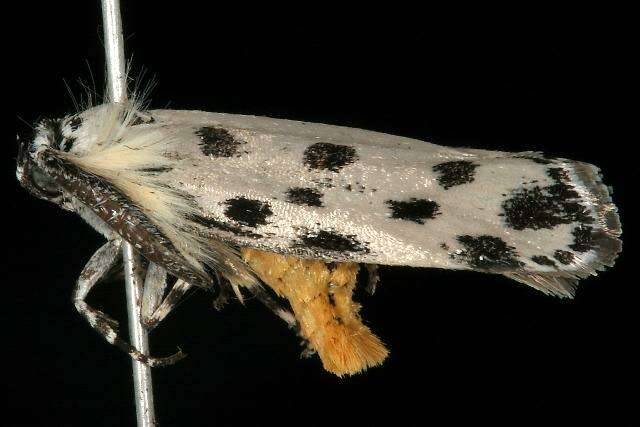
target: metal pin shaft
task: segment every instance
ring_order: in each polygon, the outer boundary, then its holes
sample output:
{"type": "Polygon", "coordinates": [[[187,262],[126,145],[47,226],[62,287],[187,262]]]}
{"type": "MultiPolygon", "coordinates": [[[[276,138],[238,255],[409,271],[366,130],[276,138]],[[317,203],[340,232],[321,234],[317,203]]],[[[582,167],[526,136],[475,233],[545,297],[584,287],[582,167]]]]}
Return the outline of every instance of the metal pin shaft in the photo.
{"type": "MultiPolygon", "coordinates": [[[[102,11],[104,30],[104,37],[107,72],[107,81],[108,95],[110,102],[125,102],[127,98],[127,87],[122,25],[119,0],[102,0],[102,11]]],[[[130,244],[126,243],[123,246],[123,257],[130,339],[132,345],[144,354],[149,354],[148,334],[140,321],[142,290],[143,281],[136,271],[137,256],[130,244]]],[[[152,427],[156,426],[153,398],[153,392],[151,370],[149,366],[133,360],[133,371],[134,393],[138,427],[152,427]]]]}

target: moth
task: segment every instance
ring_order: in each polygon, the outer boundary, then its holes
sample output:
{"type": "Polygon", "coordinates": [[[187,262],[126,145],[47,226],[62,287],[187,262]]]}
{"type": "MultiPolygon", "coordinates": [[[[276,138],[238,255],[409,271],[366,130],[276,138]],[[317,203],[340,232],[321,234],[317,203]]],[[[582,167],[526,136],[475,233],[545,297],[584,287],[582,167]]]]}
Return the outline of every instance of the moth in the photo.
{"type": "Polygon", "coordinates": [[[74,305],[96,331],[137,359],[154,366],[176,362],[182,354],[159,358],[144,356],[119,336],[116,321],[84,302],[88,293],[119,260],[122,241],[128,242],[149,261],[143,300],[143,320],[150,329],[159,323],[191,287],[220,289],[215,304],[219,309],[233,293],[241,302],[245,291],[255,295],[302,336],[310,353],[318,352],[325,369],[341,377],[379,364],[389,355],[385,345],[362,322],[352,295],[361,266],[368,274],[370,290],[375,289],[378,265],[459,269],[500,274],[550,295],[572,297],[578,281],[612,265],[621,248],[621,227],[617,212],[597,166],[529,151],[516,153],[445,147],[418,140],[352,128],[263,117],[179,110],[147,110],[137,101],[125,103],[106,103],[60,119],[45,119],[36,124],[33,138],[20,141],[17,169],[18,181],[30,192],[79,215],[107,239],[82,270],[73,294],[74,305]],[[169,275],[177,280],[168,291],[169,275]]]}

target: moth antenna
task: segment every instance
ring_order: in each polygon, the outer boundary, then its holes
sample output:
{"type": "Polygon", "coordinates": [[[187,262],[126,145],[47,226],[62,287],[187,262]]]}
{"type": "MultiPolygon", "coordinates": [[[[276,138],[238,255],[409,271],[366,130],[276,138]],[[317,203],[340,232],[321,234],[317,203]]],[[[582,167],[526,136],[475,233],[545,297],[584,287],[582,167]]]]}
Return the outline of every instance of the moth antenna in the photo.
{"type": "Polygon", "coordinates": [[[17,118],[25,124],[33,131],[35,131],[35,127],[30,123],[28,122],[19,115],[16,115],[17,118]]]}

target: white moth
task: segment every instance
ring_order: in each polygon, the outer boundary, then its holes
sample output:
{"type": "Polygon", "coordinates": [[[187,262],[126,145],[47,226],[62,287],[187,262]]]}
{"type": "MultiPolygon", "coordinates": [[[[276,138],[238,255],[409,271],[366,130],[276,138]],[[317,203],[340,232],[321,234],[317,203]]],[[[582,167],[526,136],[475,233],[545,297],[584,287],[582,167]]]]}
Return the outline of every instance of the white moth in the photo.
{"type": "MultiPolygon", "coordinates": [[[[136,104],[108,104],[96,106],[76,115],[38,123],[33,141],[23,141],[16,174],[22,185],[36,195],[76,212],[109,240],[91,260],[79,278],[75,296],[77,309],[111,342],[121,345],[137,359],[148,360],[118,338],[113,320],[85,304],[84,296],[117,259],[122,238],[129,242],[152,263],[145,292],[145,311],[149,325],[157,323],[191,285],[208,288],[227,280],[240,299],[239,286],[254,292],[291,325],[297,322],[288,310],[280,308],[262,288],[263,278],[243,259],[239,248],[330,262],[463,269],[502,274],[551,295],[572,297],[577,280],[613,264],[621,246],[618,215],[596,166],[533,152],[514,153],[444,147],[417,140],[351,128],[261,117],[191,111],[163,110],[143,111],[136,104]],[[166,271],[180,280],[161,304],[166,284],[166,271]]],[[[170,363],[171,359],[148,359],[153,364],[170,363]]]]}

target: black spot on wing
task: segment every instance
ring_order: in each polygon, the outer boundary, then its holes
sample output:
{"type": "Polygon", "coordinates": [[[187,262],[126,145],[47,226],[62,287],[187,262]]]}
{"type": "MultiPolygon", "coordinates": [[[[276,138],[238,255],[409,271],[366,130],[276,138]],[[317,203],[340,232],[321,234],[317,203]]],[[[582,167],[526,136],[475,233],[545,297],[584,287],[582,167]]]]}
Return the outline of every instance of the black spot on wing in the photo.
{"type": "Polygon", "coordinates": [[[535,163],[545,165],[552,164],[554,159],[553,157],[547,156],[546,154],[536,153],[532,153],[534,154],[526,155],[517,155],[512,158],[516,158],[529,160],[535,163]]]}
{"type": "Polygon", "coordinates": [[[568,246],[573,250],[580,253],[587,252],[594,248],[593,235],[593,227],[587,226],[578,226],[573,229],[574,243],[568,246]]]}
{"type": "Polygon", "coordinates": [[[328,177],[325,177],[321,179],[312,179],[311,182],[312,182],[319,187],[326,188],[333,188],[334,186],[332,178],[328,177]]]}
{"type": "Polygon", "coordinates": [[[319,231],[309,231],[305,234],[301,236],[297,246],[302,246],[315,249],[319,249],[338,252],[369,252],[367,245],[358,241],[357,240],[354,235],[342,235],[331,230],[323,230],[319,231]]]}
{"type": "MultiPolygon", "coordinates": [[[[350,183],[343,186],[344,189],[348,191],[356,191],[360,193],[364,193],[366,189],[366,186],[357,181],[356,181],[354,185],[350,183]]],[[[372,192],[378,191],[375,189],[371,189],[371,193],[372,192]]]]}
{"type": "Polygon", "coordinates": [[[556,265],[554,261],[543,255],[536,255],[531,257],[532,261],[540,265],[547,266],[554,266],[556,265]]]}
{"type": "Polygon", "coordinates": [[[415,222],[419,224],[424,224],[424,219],[431,219],[440,214],[439,205],[435,201],[424,199],[409,198],[411,199],[405,201],[391,200],[385,201],[385,204],[389,205],[391,210],[391,218],[406,220],[415,222]]]}
{"type": "Polygon", "coordinates": [[[500,215],[505,217],[506,224],[513,229],[520,230],[528,228],[536,230],[542,228],[551,229],[560,224],[566,224],[577,222],[585,224],[593,222],[593,218],[589,213],[586,207],[580,203],[580,196],[570,184],[570,179],[566,171],[561,168],[548,168],[547,173],[554,183],[546,187],[535,186],[531,188],[523,187],[513,191],[510,198],[504,201],[502,205],[503,211],[500,215]]]}
{"type": "Polygon", "coordinates": [[[566,265],[571,264],[574,260],[574,255],[572,252],[561,250],[556,250],[554,254],[554,258],[560,262],[562,264],[566,265]]]}
{"type": "Polygon", "coordinates": [[[62,145],[62,150],[66,152],[69,152],[73,146],[76,141],[76,138],[72,137],[71,137],[64,139],[62,145]]]}
{"type": "Polygon", "coordinates": [[[479,165],[473,163],[470,161],[463,160],[459,161],[451,161],[438,164],[433,166],[433,171],[439,173],[439,175],[437,179],[439,183],[445,190],[455,186],[473,182],[475,180],[474,176],[475,170],[479,165]]]}
{"type": "Polygon", "coordinates": [[[173,168],[169,166],[160,166],[156,167],[150,167],[138,169],[138,173],[139,172],[150,175],[157,175],[171,171],[173,168]]]}
{"type": "Polygon", "coordinates": [[[144,124],[150,124],[155,123],[155,118],[149,114],[144,114],[138,113],[134,117],[129,124],[129,126],[136,126],[144,124]]]}
{"type": "Polygon", "coordinates": [[[68,124],[71,130],[72,131],[76,131],[81,126],[83,121],[81,117],[77,116],[73,116],[69,121],[68,124]]]}
{"type": "Polygon", "coordinates": [[[236,198],[229,199],[224,202],[227,206],[224,213],[227,217],[242,225],[254,227],[267,224],[266,218],[273,214],[268,203],[243,197],[238,197],[236,198]]]}
{"type": "Polygon", "coordinates": [[[356,151],[353,147],[320,142],[309,146],[305,150],[303,154],[303,160],[304,164],[313,169],[324,169],[337,172],[345,166],[350,164],[359,159],[356,151]]]}
{"type": "Polygon", "coordinates": [[[227,130],[221,127],[201,127],[196,133],[200,138],[201,141],[199,145],[203,153],[208,156],[219,157],[233,157],[239,153],[239,147],[242,142],[238,140],[227,130]]]}
{"type": "Polygon", "coordinates": [[[464,259],[471,267],[483,270],[498,270],[513,269],[521,267],[524,264],[517,259],[518,255],[514,247],[508,246],[505,241],[498,237],[487,235],[474,236],[466,235],[457,236],[457,240],[463,245],[465,249],[455,255],[455,257],[464,259]]]}
{"type": "Polygon", "coordinates": [[[63,142],[64,138],[62,130],[62,121],[55,119],[44,119],[41,123],[48,131],[50,147],[59,151],[63,142]]]}
{"type": "Polygon", "coordinates": [[[190,215],[188,219],[206,228],[213,228],[234,234],[235,235],[243,237],[260,238],[264,236],[250,231],[244,230],[240,227],[236,225],[231,224],[222,222],[211,218],[207,218],[202,216],[196,215],[190,215]]]}
{"type": "Polygon", "coordinates": [[[321,207],[323,194],[316,189],[312,188],[298,187],[294,187],[288,189],[286,193],[287,201],[299,205],[303,205],[321,207]]]}

